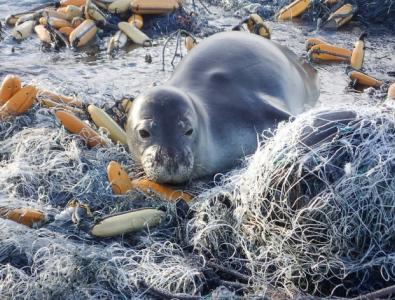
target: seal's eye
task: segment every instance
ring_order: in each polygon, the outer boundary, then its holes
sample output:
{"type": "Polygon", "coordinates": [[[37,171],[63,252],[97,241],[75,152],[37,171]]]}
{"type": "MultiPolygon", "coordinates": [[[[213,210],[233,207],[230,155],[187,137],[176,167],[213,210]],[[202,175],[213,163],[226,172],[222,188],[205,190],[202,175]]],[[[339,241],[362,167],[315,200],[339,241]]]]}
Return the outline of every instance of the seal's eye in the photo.
{"type": "Polygon", "coordinates": [[[185,135],[189,136],[192,135],[193,131],[193,129],[189,129],[189,130],[185,132],[185,135]]]}
{"type": "Polygon", "coordinates": [[[147,130],[141,129],[138,131],[141,138],[146,138],[150,137],[150,134],[147,130]]]}

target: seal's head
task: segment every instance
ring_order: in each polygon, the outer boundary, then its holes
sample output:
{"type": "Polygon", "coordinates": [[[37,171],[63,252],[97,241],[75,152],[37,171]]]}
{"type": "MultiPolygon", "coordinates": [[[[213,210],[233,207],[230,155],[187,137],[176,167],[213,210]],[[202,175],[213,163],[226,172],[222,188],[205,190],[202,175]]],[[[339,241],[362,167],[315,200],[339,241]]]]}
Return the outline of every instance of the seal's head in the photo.
{"type": "Polygon", "coordinates": [[[173,87],[165,86],[152,88],[134,100],[132,108],[128,115],[127,126],[128,145],[132,156],[137,163],[140,163],[148,178],[157,182],[176,183],[184,182],[190,179],[194,166],[194,157],[193,150],[196,146],[198,137],[197,116],[194,106],[189,96],[185,93],[173,87]]]}

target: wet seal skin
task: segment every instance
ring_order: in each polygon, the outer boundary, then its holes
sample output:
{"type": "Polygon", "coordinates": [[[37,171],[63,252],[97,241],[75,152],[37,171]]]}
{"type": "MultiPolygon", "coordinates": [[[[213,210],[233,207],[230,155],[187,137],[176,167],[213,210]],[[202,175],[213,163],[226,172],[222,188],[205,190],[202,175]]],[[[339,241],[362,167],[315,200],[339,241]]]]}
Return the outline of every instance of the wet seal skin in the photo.
{"type": "Polygon", "coordinates": [[[277,123],[301,112],[315,104],[319,96],[318,81],[316,71],[308,65],[301,62],[293,52],[271,41],[252,34],[234,31],[215,34],[208,38],[195,47],[178,66],[170,79],[164,85],[152,88],[137,97],[128,115],[126,130],[129,149],[136,163],[141,165],[149,179],[163,183],[181,183],[196,178],[208,176],[231,169],[240,163],[241,158],[254,152],[257,147],[258,137],[265,129],[274,128],[277,123]]]}

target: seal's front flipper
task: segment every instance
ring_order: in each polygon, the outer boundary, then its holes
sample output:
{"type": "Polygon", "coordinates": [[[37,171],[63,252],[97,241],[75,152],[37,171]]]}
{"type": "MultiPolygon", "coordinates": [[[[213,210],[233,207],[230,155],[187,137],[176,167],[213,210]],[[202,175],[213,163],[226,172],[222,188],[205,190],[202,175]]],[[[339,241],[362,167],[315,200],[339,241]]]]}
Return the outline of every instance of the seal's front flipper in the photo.
{"type": "Polygon", "coordinates": [[[320,143],[323,143],[328,141],[336,135],[341,128],[347,126],[351,122],[357,120],[357,114],[353,111],[325,111],[317,114],[314,118],[312,124],[306,126],[303,130],[301,137],[301,143],[309,147],[314,146],[320,143]]]}

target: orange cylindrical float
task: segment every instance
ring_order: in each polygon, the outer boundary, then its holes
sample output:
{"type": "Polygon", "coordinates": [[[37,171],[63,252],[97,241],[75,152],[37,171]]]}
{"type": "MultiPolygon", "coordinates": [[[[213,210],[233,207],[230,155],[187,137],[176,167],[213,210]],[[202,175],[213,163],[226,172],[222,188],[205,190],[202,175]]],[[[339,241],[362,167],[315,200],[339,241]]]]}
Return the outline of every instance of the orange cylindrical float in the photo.
{"type": "Polygon", "coordinates": [[[100,135],[87,124],[70,112],[63,110],[59,110],[55,112],[57,118],[66,129],[72,133],[80,135],[86,142],[89,147],[102,146],[106,146],[106,142],[100,137],[100,135]]]}
{"type": "Polygon", "coordinates": [[[2,105],[8,101],[13,95],[21,89],[21,81],[19,77],[15,75],[7,75],[3,80],[3,81],[0,88],[0,105],[2,105]]]}
{"type": "Polygon", "coordinates": [[[308,54],[309,59],[314,62],[324,62],[328,61],[335,62],[348,62],[350,61],[352,52],[350,50],[335,46],[327,44],[317,44],[319,45],[312,46],[309,51],[308,54]]]}

